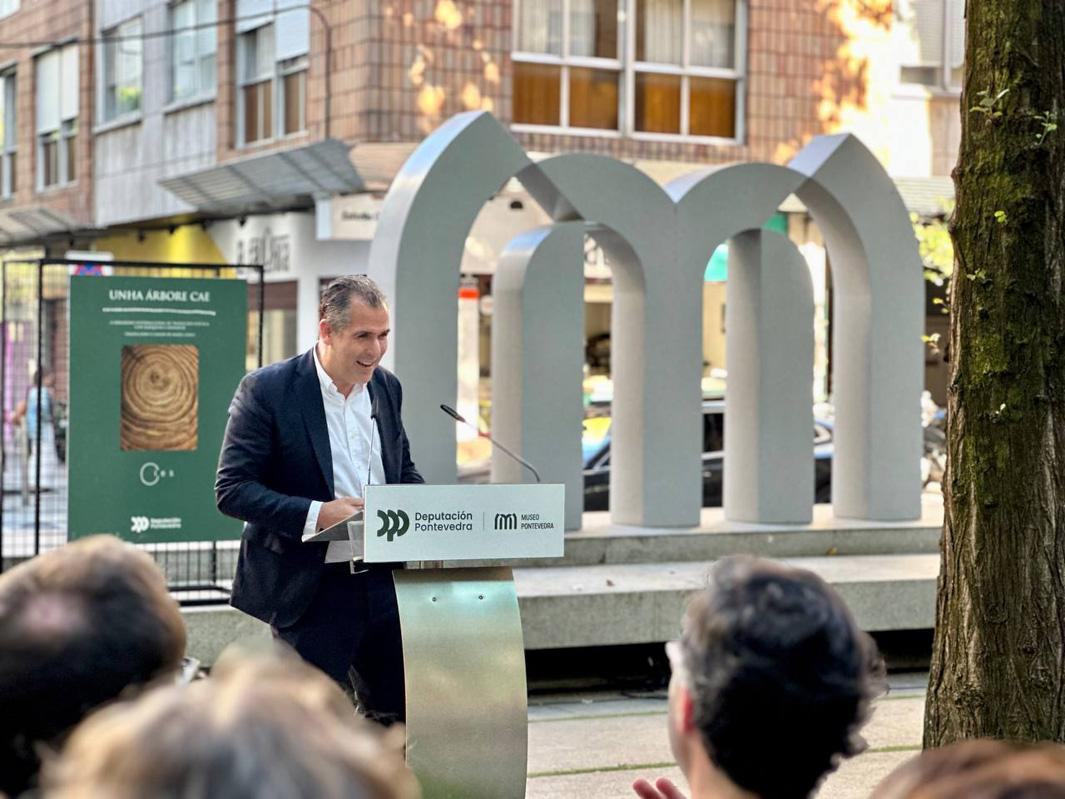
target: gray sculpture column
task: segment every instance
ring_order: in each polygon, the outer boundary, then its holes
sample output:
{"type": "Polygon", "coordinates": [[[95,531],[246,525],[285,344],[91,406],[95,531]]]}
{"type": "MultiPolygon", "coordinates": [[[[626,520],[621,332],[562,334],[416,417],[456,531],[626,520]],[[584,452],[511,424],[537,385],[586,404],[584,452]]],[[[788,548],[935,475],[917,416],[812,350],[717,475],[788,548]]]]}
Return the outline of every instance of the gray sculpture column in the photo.
{"type": "Polygon", "coordinates": [[[726,394],[724,512],[729,520],[768,523],[803,523],[811,521],[814,484],[811,436],[813,421],[811,394],[814,359],[813,325],[814,305],[812,286],[805,260],[785,235],[753,229],[730,239],[726,311],[726,353],[729,372],[728,390],[726,394]]]}
{"type": "Polygon", "coordinates": [[[921,261],[907,211],[891,178],[868,149],[851,134],[816,137],[787,166],[810,177],[795,193],[807,206],[823,234],[832,271],[834,298],[833,339],[833,389],[836,409],[832,485],[833,508],[836,516],[878,520],[901,520],[921,517],[920,468],[922,431],[920,423],[920,395],[923,384],[923,323],[924,293],[921,261]]]}
{"type": "Polygon", "coordinates": [[[612,268],[613,285],[611,373],[613,384],[610,496],[611,520],[620,524],[671,527],[698,525],[701,501],[700,451],[701,437],[700,381],[702,354],[700,330],[702,291],[694,289],[681,268],[676,209],[670,197],[648,176],[620,161],[589,154],[566,154],[545,159],[536,165],[566,201],[560,208],[540,201],[556,221],[584,220],[594,227],[593,237],[602,247],[612,268]]]}
{"type": "Polygon", "coordinates": [[[455,426],[439,409],[440,402],[453,402],[457,394],[457,352],[459,271],[466,238],[484,202],[513,176],[532,164],[524,152],[491,115],[481,112],[468,112],[451,118],[425,139],[402,167],[385,198],[369,258],[369,273],[388,295],[392,316],[392,341],[383,363],[404,381],[403,422],[411,442],[412,456],[428,483],[452,483],[456,479],[455,426]]]}
{"type": "MultiPolygon", "coordinates": [[[[532,229],[514,239],[502,254],[493,283],[492,377],[492,424],[494,437],[536,466],[545,482],[566,484],[565,529],[580,530],[583,507],[583,474],[580,445],[583,413],[581,383],[583,359],[584,306],[583,301],[584,223],[576,222],[532,229]]],[[[492,455],[492,482],[529,482],[534,478],[519,464],[504,455],[492,455]]]]}

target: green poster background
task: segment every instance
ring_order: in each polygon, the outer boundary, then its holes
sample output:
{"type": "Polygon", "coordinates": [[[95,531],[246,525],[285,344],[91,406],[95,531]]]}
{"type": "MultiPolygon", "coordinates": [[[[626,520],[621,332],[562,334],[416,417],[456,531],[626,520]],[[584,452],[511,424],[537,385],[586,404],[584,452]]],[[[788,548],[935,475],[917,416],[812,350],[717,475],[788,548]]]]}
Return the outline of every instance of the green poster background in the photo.
{"type": "Polygon", "coordinates": [[[243,280],[75,276],[70,278],[70,406],[68,441],[69,491],[69,538],[107,532],[138,543],[202,541],[238,538],[242,524],[221,514],[215,506],[213,486],[229,403],[245,371],[247,288],[243,280]]]}

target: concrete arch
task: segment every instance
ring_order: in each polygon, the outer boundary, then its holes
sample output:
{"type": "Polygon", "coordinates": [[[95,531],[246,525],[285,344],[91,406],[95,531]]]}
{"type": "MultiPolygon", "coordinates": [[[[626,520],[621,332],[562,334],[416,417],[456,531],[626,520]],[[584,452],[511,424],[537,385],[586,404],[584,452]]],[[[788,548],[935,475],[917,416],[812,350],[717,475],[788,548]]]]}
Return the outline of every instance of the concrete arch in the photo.
{"type": "MultiPolygon", "coordinates": [[[[570,222],[535,228],[516,237],[502,253],[493,284],[494,310],[491,349],[494,436],[537,466],[545,482],[562,483],[566,486],[565,529],[580,529],[584,502],[583,470],[580,444],[583,419],[581,381],[584,347],[583,263],[585,223],[570,222]]],[[[492,482],[529,482],[532,478],[512,458],[492,457],[492,482]]]]}
{"type": "Polygon", "coordinates": [[[795,193],[809,210],[824,235],[836,296],[833,324],[833,380],[836,410],[836,444],[833,474],[833,503],[836,516],[893,521],[920,517],[920,483],[919,464],[921,451],[920,394],[923,384],[923,329],[924,291],[922,265],[909,216],[896,187],[876,157],[852,134],[816,137],[787,166],[807,178],[795,193]]]}
{"type": "MultiPolygon", "coordinates": [[[[837,417],[833,478],[833,506],[837,516],[885,520],[918,518],[920,514],[919,458],[920,450],[919,398],[923,375],[921,348],[923,293],[920,261],[906,209],[884,168],[856,137],[848,135],[817,137],[785,167],[763,164],[745,164],[683,176],[666,187],[678,205],[678,222],[683,233],[685,270],[700,275],[709,252],[725,239],[764,223],[790,192],[800,196],[824,234],[836,292],[833,350],[833,382],[837,417]]],[[[730,427],[741,426],[745,437],[759,422],[757,411],[728,415],[730,427]]],[[[725,484],[751,479],[740,471],[740,460],[726,459],[725,484]]],[[[741,347],[739,369],[750,369],[750,354],[741,347]]],[[[730,373],[737,368],[730,351],[730,373]]]]}
{"type": "Polygon", "coordinates": [[[454,424],[438,409],[441,402],[452,403],[457,393],[457,294],[462,254],[466,238],[484,202],[514,176],[532,165],[530,159],[489,113],[469,112],[451,118],[423,141],[400,170],[386,197],[369,256],[369,273],[382,287],[391,301],[393,334],[385,365],[399,374],[404,384],[404,423],[412,443],[414,459],[428,482],[452,483],[456,477],[454,424]]]}
{"type": "Polygon", "coordinates": [[[615,523],[660,526],[691,526],[699,523],[701,508],[701,457],[702,421],[699,382],[702,360],[701,337],[691,333],[702,328],[701,293],[689,291],[680,268],[676,207],[667,193],[646,175],[628,164],[604,156],[574,153],[541,160],[538,168],[568,201],[570,216],[601,227],[596,236],[614,268],[614,299],[612,313],[613,391],[611,457],[611,518],[615,523]]]}
{"type": "MultiPolygon", "coordinates": [[[[389,363],[404,379],[408,400],[405,416],[420,467],[431,481],[448,482],[455,478],[453,429],[436,407],[456,394],[457,310],[453,302],[464,240],[483,202],[515,174],[556,223],[577,222],[596,226],[595,235],[616,267],[613,324],[616,361],[611,514],[615,522],[651,526],[684,526],[698,523],[701,503],[700,337],[691,334],[702,326],[702,295],[691,290],[691,280],[701,275],[713,246],[743,232],[761,227],[788,194],[795,192],[806,202],[825,235],[839,293],[835,325],[838,448],[833,493],[837,514],[870,519],[914,518],[919,515],[919,480],[922,283],[919,258],[902,201],[876,159],[852,136],[817,138],[786,167],[753,163],[693,174],[661,188],[635,168],[599,155],[561,155],[533,164],[495,119],[481,111],[456,116],[428,138],[404,166],[386,200],[370,257],[370,270],[392,297],[396,333],[389,363]]],[[[563,248],[576,232],[541,232],[513,244],[510,260],[524,280],[541,247],[563,248]]]]}
{"type": "Polygon", "coordinates": [[[813,425],[811,382],[814,366],[814,295],[809,270],[798,248],[785,235],[757,228],[730,237],[726,310],[726,348],[729,376],[726,397],[723,511],[729,520],[766,523],[804,523],[812,520],[814,493],[814,466],[811,455],[811,432],[813,425]]]}
{"type": "MultiPolygon", "coordinates": [[[[801,257],[782,236],[763,236],[760,229],[804,180],[797,172],[773,164],[751,163],[695,171],[672,181],[664,188],[676,204],[681,269],[687,286],[701,284],[708,259],[718,245],[730,240],[729,275],[726,291],[726,349],[729,374],[725,420],[724,503],[726,518],[751,522],[807,522],[812,517],[813,491],[810,433],[813,425],[810,390],[813,368],[813,304],[811,287],[801,257]],[[807,370],[804,386],[798,368],[807,370]],[[808,316],[809,324],[805,331],[801,326],[808,316]]],[[[699,317],[702,321],[702,293],[691,292],[699,301],[699,317]]]]}

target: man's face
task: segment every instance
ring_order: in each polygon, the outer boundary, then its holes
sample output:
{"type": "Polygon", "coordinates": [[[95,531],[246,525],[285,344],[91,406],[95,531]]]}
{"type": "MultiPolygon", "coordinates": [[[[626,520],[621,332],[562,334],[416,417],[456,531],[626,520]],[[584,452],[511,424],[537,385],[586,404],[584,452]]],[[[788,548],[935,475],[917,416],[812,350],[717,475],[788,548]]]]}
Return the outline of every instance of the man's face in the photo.
{"type": "Polygon", "coordinates": [[[320,339],[326,345],[319,353],[323,366],[333,379],[339,389],[346,389],[355,384],[365,384],[371,379],[374,371],[387,349],[390,321],[389,313],[386,307],[372,308],[356,298],[352,300],[349,309],[349,324],[338,332],[332,331],[327,321],[321,320],[319,324],[320,339]]]}

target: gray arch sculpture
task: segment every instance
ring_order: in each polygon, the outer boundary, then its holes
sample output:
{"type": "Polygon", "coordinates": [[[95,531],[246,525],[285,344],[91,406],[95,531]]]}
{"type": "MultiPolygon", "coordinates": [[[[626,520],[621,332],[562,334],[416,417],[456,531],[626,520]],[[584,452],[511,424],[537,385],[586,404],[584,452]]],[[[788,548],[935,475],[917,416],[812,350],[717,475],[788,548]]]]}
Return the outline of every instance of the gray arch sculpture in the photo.
{"type": "Polygon", "coordinates": [[[727,519],[752,522],[799,523],[811,521],[814,492],[814,467],[811,455],[811,431],[813,427],[811,381],[814,365],[814,295],[808,267],[797,247],[783,234],[761,230],[750,230],[730,238],[726,303],[726,358],[730,367],[726,397],[723,506],[727,519]]]}
{"type": "Polygon", "coordinates": [[[369,273],[381,286],[390,300],[393,332],[384,365],[400,374],[405,388],[404,422],[420,470],[430,483],[453,483],[456,477],[454,424],[438,409],[441,402],[452,403],[457,395],[457,300],[459,269],[467,235],[483,204],[512,177],[532,164],[529,158],[489,113],[464,113],[451,118],[429,135],[402,166],[385,198],[369,257],[369,273]]]}
{"type": "Polygon", "coordinates": [[[435,405],[455,394],[457,315],[454,299],[463,242],[482,203],[514,174],[558,223],[583,219],[605,226],[597,236],[616,267],[614,312],[615,392],[611,517],[617,522],[655,526],[683,526],[697,524],[700,512],[699,450],[702,437],[699,403],[701,292],[691,291],[693,271],[701,277],[711,246],[747,229],[759,227],[792,190],[805,200],[823,230],[839,288],[835,343],[840,468],[835,469],[834,502],[837,514],[872,519],[914,518],[919,515],[919,396],[922,368],[920,336],[923,299],[919,259],[904,207],[878,161],[853,137],[821,137],[801,152],[790,167],[743,165],[685,178],[663,190],[633,168],[607,158],[584,155],[555,156],[534,166],[492,116],[476,111],[455,117],[423,142],[396,179],[386,201],[371,252],[370,270],[392,297],[396,335],[390,362],[404,380],[409,401],[405,413],[418,460],[431,481],[446,482],[455,478],[453,431],[435,405]]]}
{"type": "MultiPolygon", "coordinates": [[[[581,448],[583,409],[580,379],[583,362],[584,319],[583,276],[584,223],[574,222],[535,228],[516,237],[502,253],[493,286],[494,308],[491,346],[493,418],[494,433],[538,467],[546,482],[561,482],[566,485],[565,524],[567,530],[580,529],[583,509],[583,480],[581,448]]],[[[524,480],[523,467],[510,458],[492,458],[492,482],[516,483],[524,480]]]]}

